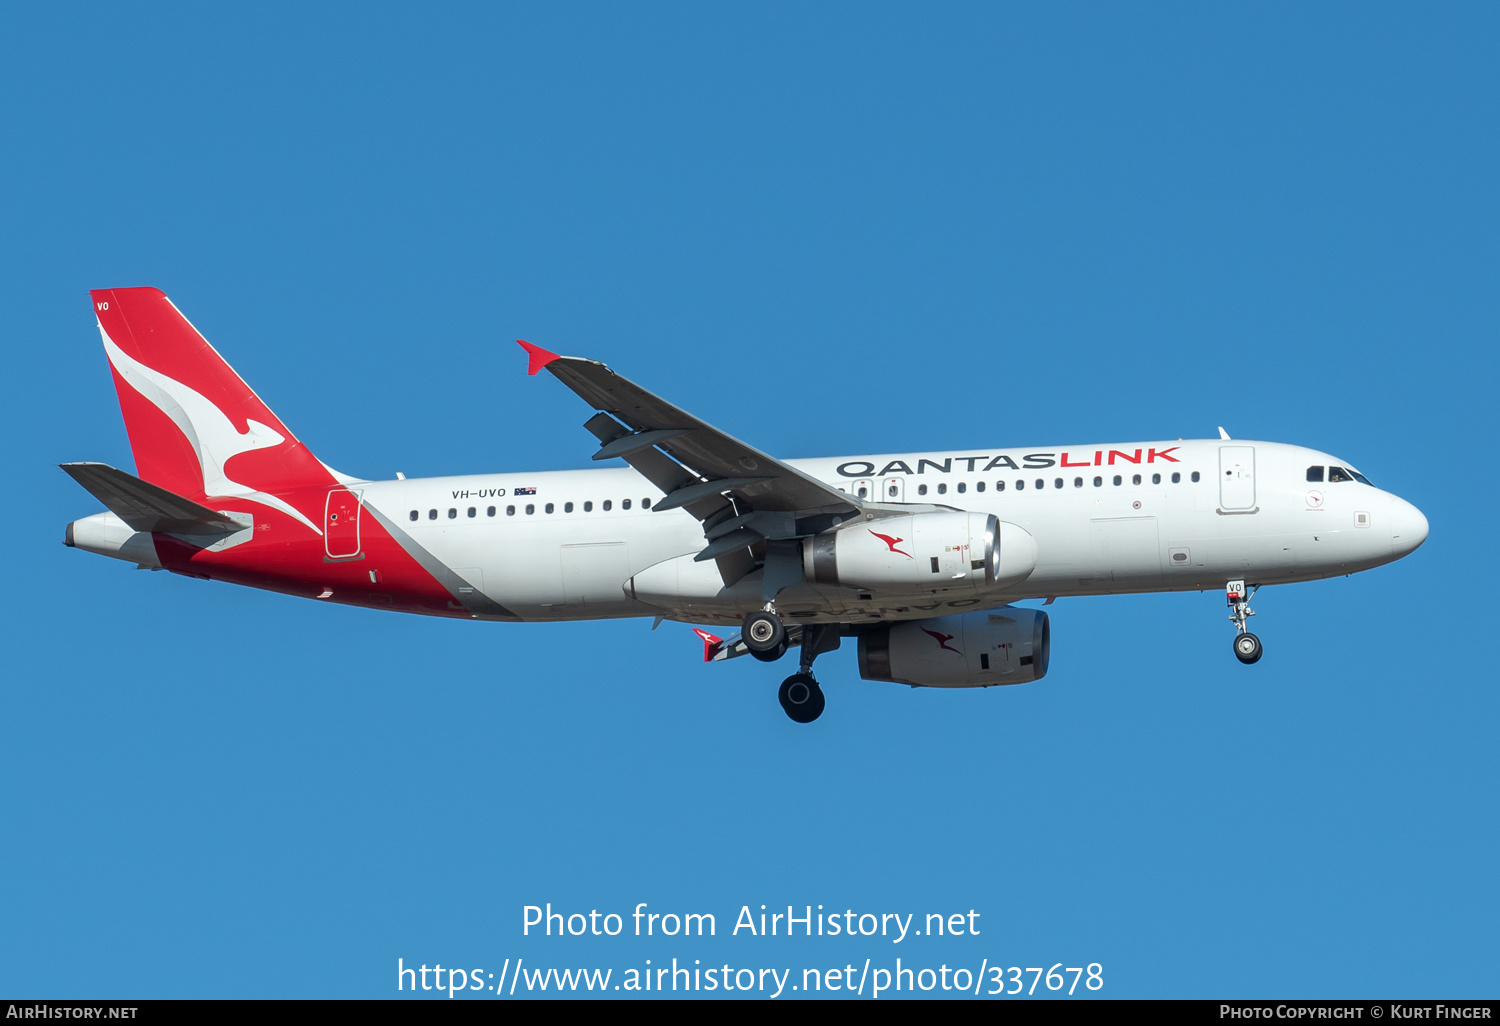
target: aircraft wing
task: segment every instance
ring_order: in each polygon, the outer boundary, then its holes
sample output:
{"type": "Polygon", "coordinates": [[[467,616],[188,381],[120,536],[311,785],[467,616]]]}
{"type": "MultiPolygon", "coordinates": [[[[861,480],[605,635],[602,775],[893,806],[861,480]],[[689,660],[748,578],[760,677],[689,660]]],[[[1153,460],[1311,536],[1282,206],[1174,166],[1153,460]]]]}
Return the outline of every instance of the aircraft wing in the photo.
{"type": "Polygon", "coordinates": [[[585,424],[601,443],[594,460],[622,458],[665,493],[654,509],[685,509],[703,523],[708,544],[697,559],[719,559],[727,582],[750,568],[741,562],[737,574],[722,559],[738,555],[770,538],[793,537],[823,529],[835,516],[847,519],[864,506],[856,499],[709,425],[595,361],[556,355],[520,340],[530,359],[529,374],[547,369],[600,413],[585,424]],[[798,529],[797,520],[820,515],[828,516],[821,526],[798,529]]]}

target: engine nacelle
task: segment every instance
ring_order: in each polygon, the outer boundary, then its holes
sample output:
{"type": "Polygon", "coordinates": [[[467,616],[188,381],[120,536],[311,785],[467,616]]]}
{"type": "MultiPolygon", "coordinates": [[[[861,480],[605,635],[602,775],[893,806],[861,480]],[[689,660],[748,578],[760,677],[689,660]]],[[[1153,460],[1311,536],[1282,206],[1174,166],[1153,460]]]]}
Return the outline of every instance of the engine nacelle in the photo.
{"type": "Polygon", "coordinates": [[[879,591],[905,592],[971,590],[1018,582],[1029,576],[1036,566],[1036,544],[1029,533],[1014,524],[1002,524],[991,514],[952,511],[917,513],[860,522],[806,540],[803,545],[804,573],[810,582],[879,591]]]}
{"type": "Polygon", "coordinates": [[[895,623],[859,635],[858,660],[861,678],[932,687],[971,687],[1028,683],[1042,678],[1047,672],[1050,655],[1050,631],[1047,614],[1035,609],[1006,606],[997,609],[895,623]]]}

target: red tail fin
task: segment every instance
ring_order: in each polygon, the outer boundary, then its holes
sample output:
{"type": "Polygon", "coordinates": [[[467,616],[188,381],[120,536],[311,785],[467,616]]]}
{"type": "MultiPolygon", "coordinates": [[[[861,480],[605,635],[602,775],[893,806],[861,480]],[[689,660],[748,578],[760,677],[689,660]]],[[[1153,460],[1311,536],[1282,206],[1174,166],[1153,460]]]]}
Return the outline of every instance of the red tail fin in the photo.
{"type": "Polygon", "coordinates": [[[311,526],[321,514],[320,507],[309,517],[282,500],[290,492],[305,488],[325,488],[338,482],[217,353],[161,291],[151,288],[96,290],[91,293],[140,478],[200,502],[213,497],[244,497],[278,508],[311,526]]]}

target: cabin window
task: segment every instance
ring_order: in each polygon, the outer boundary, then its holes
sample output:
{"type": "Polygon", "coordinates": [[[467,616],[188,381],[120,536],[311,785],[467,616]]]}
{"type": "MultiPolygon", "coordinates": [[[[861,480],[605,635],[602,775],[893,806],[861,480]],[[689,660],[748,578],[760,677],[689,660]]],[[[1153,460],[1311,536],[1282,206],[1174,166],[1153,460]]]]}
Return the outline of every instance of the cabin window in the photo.
{"type": "Polygon", "coordinates": [[[513,505],[508,505],[506,508],[506,516],[514,516],[516,513],[516,507],[513,505]]]}
{"type": "Polygon", "coordinates": [[[1055,479],[1054,486],[1055,488],[1060,489],[1064,487],[1064,479],[1059,477],[1055,479]]]}
{"type": "Polygon", "coordinates": [[[1306,480],[1309,482],[1323,482],[1324,478],[1324,466],[1309,466],[1306,472],[1306,480]]]}
{"type": "Polygon", "coordinates": [[[966,491],[966,483],[962,482],[957,484],[956,489],[959,494],[964,494],[966,491]]]}
{"type": "Polygon", "coordinates": [[[622,509],[626,510],[630,509],[632,504],[632,500],[627,498],[627,499],[622,500],[622,509]]]}
{"type": "Polygon", "coordinates": [[[574,503],[570,501],[564,504],[564,513],[570,513],[574,511],[574,503]]]}
{"type": "Polygon", "coordinates": [[[497,510],[495,506],[488,506],[486,513],[487,517],[495,517],[497,510]]]}
{"type": "Polygon", "coordinates": [[[976,491],[981,493],[985,491],[985,482],[981,481],[976,483],[976,491]]]}
{"type": "Polygon", "coordinates": [[[610,511],[612,507],[612,500],[604,500],[602,504],[602,511],[610,511]]]}
{"type": "Polygon", "coordinates": [[[857,496],[862,499],[867,497],[867,487],[864,485],[860,485],[857,490],[857,496]]]}
{"type": "Polygon", "coordinates": [[[1083,487],[1084,482],[1082,477],[1076,477],[1074,483],[1075,488],[1079,488],[1083,487]]]}
{"type": "Polygon", "coordinates": [[[1191,474],[1191,482],[1196,483],[1200,481],[1200,473],[1197,471],[1193,471],[1191,474]]]}
{"type": "Polygon", "coordinates": [[[414,522],[419,519],[419,512],[416,510],[412,510],[409,515],[409,519],[414,522]]]}
{"type": "Polygon", "coordinates": [[[477,515],[477,511],[476,507],[469,507],[467,510],[467,516],[470,518],[475,518],[477,515]]]}
{"type": "Polygon", "coordinates": [[[1171,477],[1171,482],[1175,484],[1180,483],[1181,477],[1180,472],[1174,472],[1171,477]]]}
{"type": "Polygon", "coordinates": [[[1025,480],[1017,480],[1015,486],[1016,490],[1024,490],[1025,486],[1025,480]]]}
{"type": "Polygon", "coordinates": [[[1152,476],[1152,484],[1161,484],[1161,473],[1154,473],[1152,476]]]}
{"type": "Polygon", "coordinates": [[[1123,480],[1121,475],[1113,475],[1113,483],[1115,486],[1119,486],[1122,484],[1123,480]]]}
{"type": "Polygon", "coordinates": [[[1044,479],[1036,479],[1035,483],[1035,487],[1039,490],[1045,488],[1045,483],[1044,479]]]}
{"type": "Polygon", "coordinates": [[[925,484],[920,484],[917,490],[919,495],[926,495],[928,491],[928,486],[925,484]]]}
{"type": "Polygon", "coordinates": [[[946,494],[947,488],[946,483],[939,483],[937,486],[937,490],[938,494],[946,494]]]}
{"type": "Polygon", "coordinates": [[[641,504],[643,509],[649,509],[651,506],[651,499],[648,497],[641,499],[641,504]]]}
{"type": "Polygon", "coordinates": [[[450,508],[448,511],[448,519],[456,519],[457,515],[457,508],[450,508]]]}
{"type": "Polygon", "coordinates": [[[1139,474],[1134,474],[1131,482],[1135,485],[1140,485],[1142,482],[1142,476],[1139,474]]]}
{"type": "Polygon", "coordinates": [[[1102,476],[1095,476],[1093,480],[1093,487],[1101,487],[1103,483],[1103,480],[1102,476]]]}
{"type": "Polygon", "coordinates": [[[549,502],[545,505],[544,509],[546,514],[552,514],[554,511],[554,504],[549,502]]]}
{"type": "Polygon", "coordinates": [[[996,481],[995,486],[996,491],[1004,492],[1006,485],[1005,481],[1001,480],[1000,481],[996,481]]]}
{"type": "Polygon", "coordinates": [[[430,509],[428,516],[429,520],[436,520],[438,517],[438,513],[437,509],[430,509]]]}
{"type": "Polygon", "coordinates": [[[593,506],[592,501],[585,501],[583,505],[583,512],[592,512],[593,506]]]}
{"type": "Polygon", "coordinates": [[[535,512],[535,504],[527,504],[525,508],[525,513],[528,515],[533,515],[535,512]]]}

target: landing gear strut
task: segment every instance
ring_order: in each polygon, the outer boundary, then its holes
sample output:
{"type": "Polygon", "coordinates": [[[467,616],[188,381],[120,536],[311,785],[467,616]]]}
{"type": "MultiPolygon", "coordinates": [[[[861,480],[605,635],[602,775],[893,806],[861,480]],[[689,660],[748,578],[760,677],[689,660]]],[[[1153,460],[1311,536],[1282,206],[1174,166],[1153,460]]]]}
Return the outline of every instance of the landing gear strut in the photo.
{"type": "Polygon", "coordinates": [[[1246,623],[1247,619],[1255,614],[1250,608],[1249,603],[1259,586],[1253,586],[1247,591],[1244,580],[1227,582],[1226,591],[1227,604],[1231,609],[1230,620],[1236,625],[1237,635],[1234,640],[1233,647],[1236,658],[1244,664],[1252,664],[1258,661],[1263,653],[1263,646],[1256,635],[1248,631],[1246,623]]]}
{"type": "Polygon", "coordinates": [[[812,664],[817,655],[838,648],[841,630],[835,625],[803,625],[801,637],[801,653],[798,672],[783,681],[778,692],[778,698],[784,710],[794,722],[809,723],[821,716],[825,706],[825,697],[812,672],[812,664]]]}

